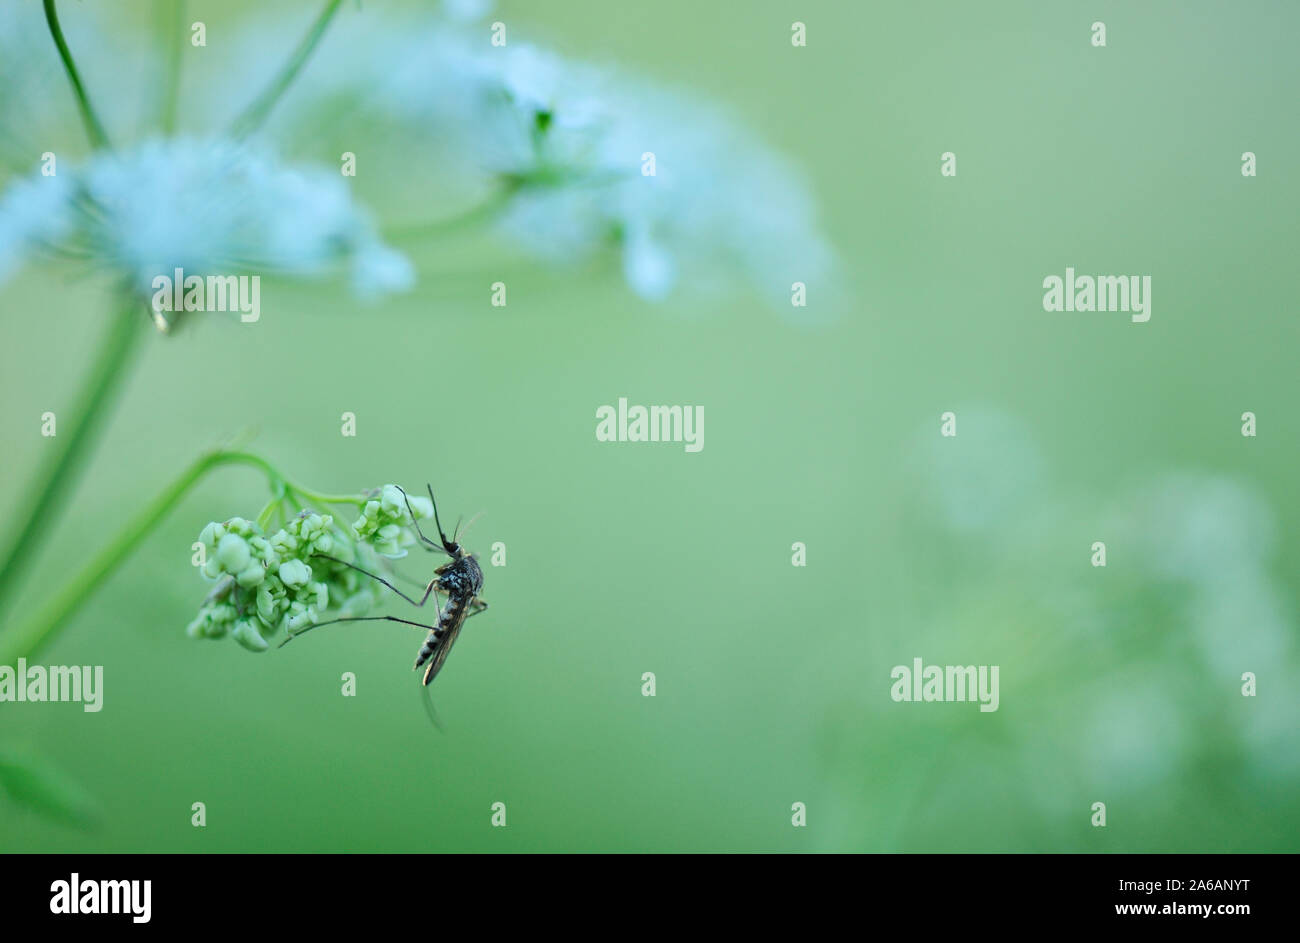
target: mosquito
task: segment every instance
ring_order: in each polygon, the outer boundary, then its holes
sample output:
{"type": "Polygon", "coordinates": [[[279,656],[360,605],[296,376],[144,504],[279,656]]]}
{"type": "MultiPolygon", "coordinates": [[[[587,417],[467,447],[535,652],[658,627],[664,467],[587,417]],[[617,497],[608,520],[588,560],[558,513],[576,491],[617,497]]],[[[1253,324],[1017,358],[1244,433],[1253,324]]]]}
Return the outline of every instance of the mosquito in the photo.
{"type": "Polygon", "coordinates": [[[417,600],[403,592],[385,578],[342,560],[325,554],[316,555],[352,569],[379,582],[416,607],[423,607],[432,597],[439,612],[436,624],[430,625],[389,615],[338,618],[318,623],[291,635],[281,643],[280,648],[307,631],[335,623],[363,621],[389,621],[427,629],[430,633],[418,652],[413,671],[424,667],[423,684],[427,687],[441,670],[466,620],[488,609],[487,602],[479,598],[483,583],[483,575],[475,554],[466,552],[458,542],[459,523],[450,540],[442,529],[432,488],[427,485],[440,541],[436,542],[424,535],[406,493],[399,487],[422,545],[431,552],[442,552],[452,559],[436,569],[421,598],[417,600]],[[439,599],[439,592],[448,597],[444,606],[439,599]]]}

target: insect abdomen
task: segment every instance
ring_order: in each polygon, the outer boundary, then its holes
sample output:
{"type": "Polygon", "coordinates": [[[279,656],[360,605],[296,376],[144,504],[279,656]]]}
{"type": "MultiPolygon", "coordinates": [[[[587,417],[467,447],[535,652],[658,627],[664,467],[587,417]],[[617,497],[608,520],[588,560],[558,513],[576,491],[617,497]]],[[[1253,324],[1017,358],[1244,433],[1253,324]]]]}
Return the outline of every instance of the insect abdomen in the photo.
{"type": "Polygon", "coordinates": [[[437,628],[429,634],[418,653],[414,668],[418,669],[434,654],[443,638],[451,627],[463,616],[468,600],[458,597],[451,597],[440,613],[437,628]]]}
{"type": "Polygon", "coordinates": [[[416,670],[420,667],[431,657],[437,646],[438,641],[440,637],[439,632],[435,629],[427,638],[418,652],[414,667],[416,670]]]}

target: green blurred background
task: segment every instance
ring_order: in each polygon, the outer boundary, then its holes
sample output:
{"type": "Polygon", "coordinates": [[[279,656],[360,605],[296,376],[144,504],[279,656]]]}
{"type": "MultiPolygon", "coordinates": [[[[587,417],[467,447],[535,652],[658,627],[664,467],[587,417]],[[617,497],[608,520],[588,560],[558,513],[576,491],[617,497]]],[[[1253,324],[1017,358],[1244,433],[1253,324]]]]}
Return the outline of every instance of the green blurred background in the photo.
{"type": "MultiPolygon", "coordinates": [[[[808,174],[842,265],[840,301],[829,324],[800,326],[747,293],[654,306],[633,297],[612,265],[542,266],[492,238],[430,242],[416,254],[420,287],[379,307],[356,304],[335,286],[266,282],[256,329],[214,315],[169,338],[153,337],[22,598],[34,605],[204,448],[255,425],[255,449],[310,487],[336,492],[431,481],[448,516],[484,512],[466,542],[482,555],[503,540],[509,565],[485,570],[490,613],[471,622],[433,690],[447,733],[429,726],[409,664],[421,633],[392,626],[338,628],[265,656],[183,635],[206,589],[190,565],[190,544],[207,520],[257,513],[266,491],[253,471],[221,469],[199,486],[36,661],[105,666],[104,711],[69,705],[0,704],[0,745],[35,753],[95,798],[97,824],[79,829],[0,800],[0,850],[21,851],[1295,851],[1300,833],[1300,656],[1295,625],[1297,540],[1294,251],[1297,243],[1296,7],[1293,3],[837,3],[821,0],[515,3],[497,6],[513,33],[580,59],[617,63],[721,101],[808,174]],[[706,448],[596,443],[594,410],[616,400],[704,405],[706,448]],[[1001,708],[891,702],[889,669],[918,656],[933,664],[1000,664],[1001,708]],[[1085,273],[1153,275],[1153,316],[1043,312],[1041,280],[1069,265],[1085,273]],[[509,307],[490,307],[488,285],[508,282],[509,307]],[[790,47],[791,21],[808,23],[808,48],[790,47]],[[940,439],[939,415],[957,413],[958,437],[940,439]],[[1240,696],[1241,672],[1259,674],[1259,696],[1240,696]],[[1092,541],[1107,541],[1108,567],[1090,566],[1092,541]],[[1258,414],[1259,437],[1240,436],[1243,411],[1258,414]],[[357,413],[357,437],[339,436],[341,412],[357,413]],[[1107,23],[1107,48],[1089,45],[1092,21],[1107,23]],[[791,567],[791,542],[807,542],[808,566],[791,567]],[[1258,154],[1259,177],[1240,176],[1245,150],[1258,154]],[[1108,827],[1089,826],[1094,801],[1107,803],[1108,827]],[[507,803],[508,828],[489,826],[495,801],[507,803]],[[807,803],[807,828],[791,827],[791,803],[807,803]],[[940,177],[940,154],[952,150],[959,176],[940,177]],[[207,828],[190,826],[193,802],[207,804],[207,828]],[[345,671],[358,675],[357,697],[339,696],[345,671]],[[644,671],[657,674],[657,697],[640,696],[644,671]]],[[[42,456],[39,414],[66,407],[110,314],[106,286],[48,265],[28,269],[0,290],[3,500],[10,523],[42,456]]],[[[382,218],[406,220],[435,169],[416,169],[406,187],[362,172],[354,186],[382,218]]],[[[192,3],[210,38],[261,5],[312,16],[315,4],[192,3]]],[[[149,30],[151,4],[119,3],[126,25],[149,30]]],[[[113,76],[90,76],[92,93],[110,100],[113,76]]]]}

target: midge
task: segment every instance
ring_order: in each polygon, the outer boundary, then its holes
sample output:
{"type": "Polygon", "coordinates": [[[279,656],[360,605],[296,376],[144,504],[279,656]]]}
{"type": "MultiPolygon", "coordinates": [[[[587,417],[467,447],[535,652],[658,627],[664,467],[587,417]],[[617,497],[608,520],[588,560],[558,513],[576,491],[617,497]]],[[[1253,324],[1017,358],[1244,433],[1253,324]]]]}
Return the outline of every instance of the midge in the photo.
{"type": "Polygon", "coordinates": [[[440,608],[436,626],[390,616],[345,617],[318,623],[291,634],[279,647],[284,646],[300,635],[315,628],[337,623],[359,621],[390,621],[428,629],[430,633],[418,652],[413,671],[425,666],[423,685],[429,685],[440,671],[467,618],[488,609],[487,602],[479,598],[483,583],[483,575],[475,554],[466,552],[457,541],[459,524],[450,541],[442,530],[432,487],[427,485],[441,544],[424,535],[406,493],[400,489],[421,544],[429,551],[446,553],[452,559],[436,569],[422,596],[418,601],[404,593],[384,578],[340,559],[324,554],[316,555],[348,567],[376,580],[416,607],[423,607],[431,597],[440,608]],[[438,595],[441,591],[447,598],[446,605],[441,605],[438,595]]]}

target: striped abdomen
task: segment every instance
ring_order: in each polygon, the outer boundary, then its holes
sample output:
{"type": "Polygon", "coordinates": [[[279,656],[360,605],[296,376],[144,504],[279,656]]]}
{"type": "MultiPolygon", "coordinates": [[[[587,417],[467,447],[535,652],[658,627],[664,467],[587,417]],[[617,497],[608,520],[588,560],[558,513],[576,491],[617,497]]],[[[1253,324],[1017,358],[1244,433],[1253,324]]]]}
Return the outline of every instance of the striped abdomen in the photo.
{"type": "Polygon", "coordinates": [[[436,629],[429,634],[419,651],[414,667],[418,670],[437,650],[439,645],[446,636],[464,620],[469,603],[469,598],[452,596],[440,612],[436,629]]]}

